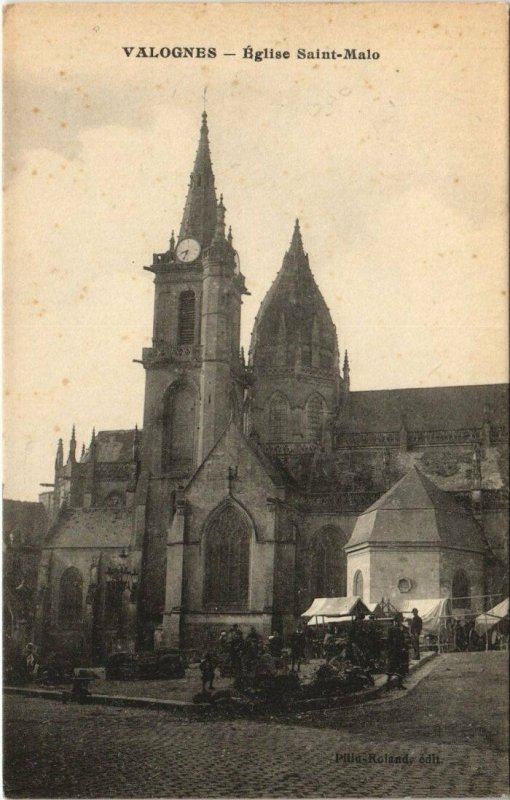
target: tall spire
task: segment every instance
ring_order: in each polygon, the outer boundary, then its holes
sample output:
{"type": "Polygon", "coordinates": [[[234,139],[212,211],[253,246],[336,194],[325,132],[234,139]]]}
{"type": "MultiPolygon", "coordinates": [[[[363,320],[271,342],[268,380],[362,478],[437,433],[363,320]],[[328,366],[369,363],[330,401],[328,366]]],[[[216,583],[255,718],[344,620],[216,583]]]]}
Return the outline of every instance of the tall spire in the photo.
{"type": "Polygon", "coordinates": [[[202,122],[198,148],[193,169],[190,178],[188,192],[178,239],[195,238],[204,249],[210,245],[215,232],[217,215],[217,206],[208,135],[207,116],[205,110],[202,115],[202,122]]]}

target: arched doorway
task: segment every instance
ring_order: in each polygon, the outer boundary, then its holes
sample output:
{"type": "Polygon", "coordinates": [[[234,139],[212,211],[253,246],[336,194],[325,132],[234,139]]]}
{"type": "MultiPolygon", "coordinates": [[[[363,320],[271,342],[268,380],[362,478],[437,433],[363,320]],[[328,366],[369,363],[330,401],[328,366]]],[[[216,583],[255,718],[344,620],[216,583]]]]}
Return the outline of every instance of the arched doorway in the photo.
{"type": "Polygon", "coordinates": [[[455,572],[452,582],[452,604],[454,608],[461,609],[471,609],[471,590],[469,578],[467,574],[464,570],[460,569],[455,572]]]}

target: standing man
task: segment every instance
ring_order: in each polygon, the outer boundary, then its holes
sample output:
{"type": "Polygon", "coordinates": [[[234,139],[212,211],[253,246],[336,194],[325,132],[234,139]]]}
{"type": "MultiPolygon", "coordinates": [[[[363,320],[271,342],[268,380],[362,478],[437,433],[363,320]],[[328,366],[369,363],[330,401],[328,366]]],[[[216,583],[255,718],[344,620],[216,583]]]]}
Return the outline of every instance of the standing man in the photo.
{"type": "Polygon", "coordinates": [[[409,665],[408,635],[403,625],[403,617],[399,611],[394,617],[392,626],[388,632],[387,649],[387,655],[388,659],[387,668],[387,687],[393,674],[397,677],[397,688],[402,689],[406,689],[403,682],[404,678],[408,671],[409,665]]]}
{"type": "Polygon", "coordinates": [[[300,666],[305,654],[305,635],[302,629],[298,626],[291,637],[291,668],[293,672],[296,663],[297,665],[297,672],[300,672],[300,666]]]}
{"type": "Polygon", "coordinates": [[[242,674],[242,657],[244,650],[244,642],[243,635],[237,624],[234,624],[230,632],[230,656],[232,672],[235,677],[242,674]]]}
{"type": "Polygon", "coordinates": [[[417,608],[413,608],[412,611],[413,616],[410,625],[411,642],[414,653],[413,660],[420,660],[420,653],[419,638],[421,634],[423,626],[423,623],[417,608]]]}

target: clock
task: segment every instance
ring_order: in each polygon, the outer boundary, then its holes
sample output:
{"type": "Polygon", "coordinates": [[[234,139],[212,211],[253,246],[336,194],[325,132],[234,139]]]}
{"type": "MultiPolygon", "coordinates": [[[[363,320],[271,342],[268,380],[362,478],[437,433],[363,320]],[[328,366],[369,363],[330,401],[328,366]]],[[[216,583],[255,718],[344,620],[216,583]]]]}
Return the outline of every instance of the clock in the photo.
{"type": "Polygon", "coordinates": [[[201,248],[199,242],[191,238],[182,239],[177,245],[176,252],[177,259],[183,263],[190,263],[196,260],[200,254],[201,248]]]}

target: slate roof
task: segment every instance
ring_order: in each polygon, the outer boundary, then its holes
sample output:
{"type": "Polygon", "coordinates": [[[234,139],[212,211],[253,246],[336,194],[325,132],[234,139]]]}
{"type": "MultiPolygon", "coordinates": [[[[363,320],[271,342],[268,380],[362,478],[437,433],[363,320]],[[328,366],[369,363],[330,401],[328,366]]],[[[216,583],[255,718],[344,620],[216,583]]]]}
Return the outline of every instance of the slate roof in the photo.
{"type": "MultiPolygon", "coordinates": [[[[99,431],[96,435],[95,439],[96,445],[96,461],[101,462],[132,462],[133,458],[133,446],[135,434],[135,429],[128,429],[126,430],[113,430],[99,431]]],[[[90,446],[81,460],[81,464],[90,460],[90,446]]],[[[141,448],[143,437],[143,432],[138,429],[138,440],[141,448]]]]}
{"type": "Polygon", "coordinates": [[[414,466],[403,478],[359,516],[350,539],[346,547],[368,543],[398,543],[434,544],[484,552],[487,548],[478,525],[472,515],[447,492],[442,491],[414,466]]]}
{"type": "Polygon", "coordinates": [[[493,425],[508,426],[509,384],[490,384],[444,387],[420,388],[351,392],[347,405],[339,422],[340,431],[349,432],[382,432],[399,431],[404,423],[407,430],[452,430],[466,428],[481,428],[485,415],[493,425]]]}
{"type": "Polygon", "coordinates": [[[52,548],[91,548],[126,547],[130,545],[132,530],[132,511],[125,509],[109,509],[103,508],[83,509],[64,509],[53,527],[46,547],[52,548]]]}

